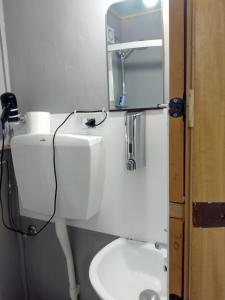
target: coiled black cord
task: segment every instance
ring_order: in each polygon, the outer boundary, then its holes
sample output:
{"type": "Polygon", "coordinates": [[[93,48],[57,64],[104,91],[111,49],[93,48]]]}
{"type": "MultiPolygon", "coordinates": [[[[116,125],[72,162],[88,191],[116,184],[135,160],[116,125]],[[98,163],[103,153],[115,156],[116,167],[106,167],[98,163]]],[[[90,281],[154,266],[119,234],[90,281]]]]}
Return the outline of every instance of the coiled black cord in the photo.
{"type": "Polygon", "coordinates": [[[54,217],[56,212],[57,200],[58,185],[56,167],[55,143],[55,141],[56,135],[58,131],[67,121],[74,113],[75,112],[71,112],[64,120],[56,129],[53,135],[53,144],[52,142],[53,148],[53,162],[54,176],[55,182],[54,203],[54,207],[53,212],[51,216],[40,229],[36,232],[29,232],[21,230],[17,228],[16,227],[14,221],[13,223],[13,227],[8,225],[5,220],[4,213],[4,207],[2,197],[2,192],[3,172],[3,163],[4,155],[5,139],[5,135],[3,125],[2,128],[2,146],[1,150],[0,167],[1,174],[0,175],[0,200],[1,214],[3,226],[8,230],[14,232],[24,235],[31,236],[36,236],[44,230],[48,225],[54,217]]]}

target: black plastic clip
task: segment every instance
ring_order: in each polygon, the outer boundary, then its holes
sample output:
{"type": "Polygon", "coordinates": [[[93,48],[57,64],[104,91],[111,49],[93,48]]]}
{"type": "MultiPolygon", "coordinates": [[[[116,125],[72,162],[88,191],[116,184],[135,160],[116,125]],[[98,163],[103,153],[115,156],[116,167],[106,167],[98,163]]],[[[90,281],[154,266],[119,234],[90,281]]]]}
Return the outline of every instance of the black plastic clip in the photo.
{"type": "Polygon", "coordinates": [[[174,118],[183,117],[185,116],[186,105],[186,101],[184,99],[180,98],[172,98],[169,102],[169,115],[174,118]]]}

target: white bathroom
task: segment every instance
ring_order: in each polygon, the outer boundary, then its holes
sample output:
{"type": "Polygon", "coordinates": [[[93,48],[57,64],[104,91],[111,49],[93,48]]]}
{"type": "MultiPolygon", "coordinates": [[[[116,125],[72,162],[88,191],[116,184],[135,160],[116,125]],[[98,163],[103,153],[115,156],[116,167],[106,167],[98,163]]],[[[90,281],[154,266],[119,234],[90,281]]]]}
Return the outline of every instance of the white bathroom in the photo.
{"type": "Polygon", "coordinates": [[[1,111],[0,242],[0,300],[155,300],[178,299],[169,297],[169,125],[168,103],[170,95],[169,61],[170,57],[169,10],[169,0],[0,0],[0,89],[1,111]]]}

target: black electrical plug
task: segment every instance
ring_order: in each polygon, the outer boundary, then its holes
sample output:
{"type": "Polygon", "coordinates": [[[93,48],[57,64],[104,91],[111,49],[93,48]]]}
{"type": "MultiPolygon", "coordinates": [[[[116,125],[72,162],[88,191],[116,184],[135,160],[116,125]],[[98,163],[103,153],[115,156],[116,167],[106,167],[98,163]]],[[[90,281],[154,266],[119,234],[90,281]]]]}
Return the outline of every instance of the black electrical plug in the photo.
{"type": "Polygon", "coordinates": [[[96,127],[96,122],[95,118],[92,118],[88,120],[85,124],[86,126],[92,128],[96,127]]]}

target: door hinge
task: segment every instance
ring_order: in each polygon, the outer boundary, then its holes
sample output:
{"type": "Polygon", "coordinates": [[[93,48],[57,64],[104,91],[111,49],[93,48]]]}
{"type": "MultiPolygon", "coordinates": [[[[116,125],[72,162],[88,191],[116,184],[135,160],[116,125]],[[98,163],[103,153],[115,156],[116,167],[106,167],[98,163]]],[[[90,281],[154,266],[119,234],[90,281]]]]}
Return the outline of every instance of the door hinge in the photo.
{"type": "Polygon", "coordinates": [[[186,112],[186,102],[183,98],[179,98],[178,97],[170,99],[169,104],[169,115],[174,118],[183,117],[185,116],[186,112]]]}
{"type": "Polygon", "coordinates": [[[189,90],[188,101],[188,126],[192,128],[193,126],[194,128],[194,90],[192,89],[189,90]]]}

